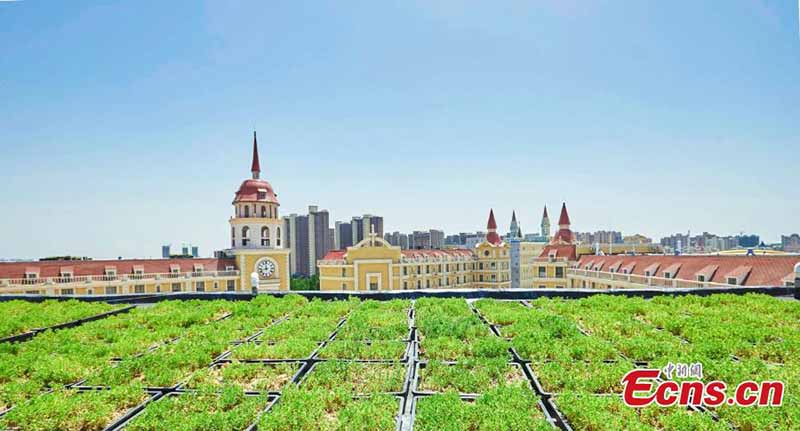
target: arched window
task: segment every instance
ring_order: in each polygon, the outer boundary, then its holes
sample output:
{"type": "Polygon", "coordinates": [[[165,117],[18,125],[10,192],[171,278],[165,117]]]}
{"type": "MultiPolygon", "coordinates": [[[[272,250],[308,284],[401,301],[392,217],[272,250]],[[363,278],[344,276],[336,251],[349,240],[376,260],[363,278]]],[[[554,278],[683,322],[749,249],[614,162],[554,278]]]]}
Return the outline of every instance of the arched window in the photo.
{"type": "Polygon", "coordinates": [[[267,207],[265,206],[261,206],[261,217],[267,217],[267,207]]]}
{"type": "Polygon", "coordinates": [[[249,217],[249,206],[245,206],[244,209],[244,217],[249,217]]]}
{"type": "Polygon", "coordinates": [[[277,247],[281,247],[281,231],[280,227],[277,227],[276,230],[276,245],[277,247]]]}
{"type": "Polygon", "coordinates": [[[249,227],[246,226],[242,228],[242,244],[243,246],[247,246],[249,242],[249,227]]]}
{"type": "Polygon", "coordinates": [[[265,226],[266,227],[262,227],[261,232],[261,246],[266,246],[266,247],[270,246],[270,233],[269,228],[265,226]]]}

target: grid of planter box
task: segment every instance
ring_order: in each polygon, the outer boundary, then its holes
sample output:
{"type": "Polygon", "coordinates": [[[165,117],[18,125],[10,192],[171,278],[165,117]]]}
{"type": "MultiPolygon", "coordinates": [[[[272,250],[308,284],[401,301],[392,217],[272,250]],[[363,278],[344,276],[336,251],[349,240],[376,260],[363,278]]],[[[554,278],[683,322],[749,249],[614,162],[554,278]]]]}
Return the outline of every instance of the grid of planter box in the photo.
{"type": "Polygon", "coordinates": [[[416,301],[415,329],[416,341],[413,354],[414,370],[412,381],[412,401],[407,410],[411,427],[418,430],[463,429],[521,429],[547,430],[555,428],[555,422],[540,396],[533,391],[533,383],[519,358],[514,354],[509,341],[501,337],[465,300],[424,298],[416,301]]]}
{"type": "Polygon", "coordinates": [[[295,295],[279,298],[262,295],[249,302],[207,301],[167,301],[58,331],[46,331],[23,343],[0,343],[0,429],[61,430],[113,430],[212,429],[217,430],[418,429],[579,429],[602,430],[631,429],[800,429],[800,404],[795,389],[800,383],[800,303],[756,295],[735,296],[631,298],[600,296],[579,300],[504,301],[424,298],[416,301],[310,301],[295,295]],[[627,408],[620,401],[620,377],[634,367],[661,368],[667,361],[704,364],[704,381],[723,380],[730,386],[746,380],[782,380],[788,385],[782,406],[765,408],[627,408]]]}
{"type": "MultiPolygon", "coordinates": [[[[303,352],[313,349],[306,359],[300,361],[303,365],[295,380],[297,384],[284,387],[276,404],[260,421],[258,430],[400,429],[405,396],[409,389],[410,362],[408,353],[411,348],[413,331],[410,323],[413,313],[410,302],[397,300],[383,302],[365,301],[352,308],[348,315],[336,322],[321,320],[308,326],[311,317],[306,318],[302,332],[277,330],[282,325],[276,325],[255,340],[244,344],[232,352],[232,357],[236,357],[238,349],[257,349],[257,345],[276,345],[287,340],[311,334],[303,352]]],[[[282,364],[285,359],[270,355],[259,360],[282,364]]],[[[293,351],[283,356],[297,357],[293,351]]],[[[248,360],[256,360],[247,351],[248,360]]]]}
{"type": "Polygon", "coordinates": [[[215,363],[226,353],[233,340],[247,337],[258,328],[266,327],[297,309],[302,309],[307,300],[296,296],[280,299],[265,297],[248,302],[206,301],[170,301],[60,331],[44,333],[25,343],[0,343],[0,398],[4,411],[0,418],[0,429],[61,430],[166,429],[177,427],[169,425],[213,424],[213,429],[243,429],[242,423],[253,424],[276,397],[246,393],[235,386],[224,385],[218,391],[184,390],[183,384],[215,363]],[[174,408],[181,408],[182,415],[174,415],[174,408]]]}
{"type": "Polygon", "coordinates": [[[781,407],[743,408],[725,406],[710,410],[703,407],[630,409],[621,402],[621,377],[634,366],[660,368],[668,363],[703,363],[704,381],[723,380],[731,388],[746,380],[783,380],[789,389],[800,383],[800,334],[797,327],[800,308],[796,302],[755,295],[722,295],[710,296],[658,297],[651,299],[598,296],[580,300],[541,299],[530,302],[477,301],[475,305],[500,335],[510,340],[514,351],[525,364],[537,390],[563,429],[615,430],[620,429],[716,429],[721,430],[798,429],[800,405],[797,395],[788,390],[781,407]]]}
{"type": "Polygon", "coordinates": [[[90,321],[97,320],[130,310],[133,306],[126,306],[112,305],[100,302],[84,302],[76,300],[59,301],[55,300],[48,300],[40,302],[30,302],[18,300],[0,302],[0,343],[26,341],[47,330],[56,330],[74,327],[90,321]]]}

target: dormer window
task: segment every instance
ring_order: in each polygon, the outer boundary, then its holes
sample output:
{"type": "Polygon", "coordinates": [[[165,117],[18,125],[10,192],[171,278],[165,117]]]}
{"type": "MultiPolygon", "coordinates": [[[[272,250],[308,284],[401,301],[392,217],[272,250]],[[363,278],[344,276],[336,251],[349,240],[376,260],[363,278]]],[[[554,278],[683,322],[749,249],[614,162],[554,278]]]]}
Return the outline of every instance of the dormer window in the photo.
{"type": "Polygon", "coordinates": [[[706,280],[704,275],[698,275],[697,277],[697,281],[700,282],[705,282],[706,280]]]}
{"type": "Polygon", "coordinates": [[[105,267],[104,272],[104,276],[110,279],[116,278],[117,274],[117,270],[116,267],[112,267],[108,266],[110,267],[105,267]]]}
{"type": "Polygon", "coordinates": [[[728,277],[727,280],[727,284],[732,285],[738,285],[738,279],[735,277],[728,277]]]}
{"type": "Polygon", "coordinates": [[[60,281],[63,282],[69,281],[73,278],[74,274],[73,269],[70,267],[66,268],[61,268],[59,272],[60,281]]]}
{"type": "Polygon", "coordinates": [[[664,278],[672,278],[672,274],[669,272],[664,272],[664,278]]]}
{"type": "MultiPolygon", "coordinates": [[[[259,191],[257,194],[257,199],[260,200],[266,200],[267,198],[267,193],[264,191],[259,191]]],[[[263,214],[266,214],[266,210],[262,211],[263,214]]]]}
{"type": "Polygon", "coordinates": [[[645,271],[644,274],[646,277],[650,277],[651,275],[650,271],[645,271]]]}

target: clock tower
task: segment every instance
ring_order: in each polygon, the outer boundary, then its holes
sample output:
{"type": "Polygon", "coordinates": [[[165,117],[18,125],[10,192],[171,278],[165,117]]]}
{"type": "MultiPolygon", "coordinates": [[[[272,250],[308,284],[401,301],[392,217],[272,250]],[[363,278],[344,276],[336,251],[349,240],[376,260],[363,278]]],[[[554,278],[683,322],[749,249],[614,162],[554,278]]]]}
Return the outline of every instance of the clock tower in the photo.
{"type": "Polygon", "coordinates": [[[285,247],[285,234],[282,230],[282,223],[278,211],[280,205],[275,192],[270,183],[261,178],[261,172],[256,133],[254,130],[253,139],[253,155],[251,167],[252,177],[242,183],[233,200],[234,214],[229,221],[231,228],[231,247],[236,259],[237,266],[241,273],[241,284],[245,290],[259,291],[274,290],[289,290],[289,249],[285,247]]]}

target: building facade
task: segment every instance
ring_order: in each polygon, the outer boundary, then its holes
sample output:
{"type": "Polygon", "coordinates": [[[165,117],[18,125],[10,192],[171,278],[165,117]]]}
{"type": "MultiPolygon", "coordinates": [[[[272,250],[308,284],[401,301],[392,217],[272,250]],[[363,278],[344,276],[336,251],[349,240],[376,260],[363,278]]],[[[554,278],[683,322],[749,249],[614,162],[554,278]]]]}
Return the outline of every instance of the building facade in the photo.
{"type": "Polygon", "coordinates": [[[260,178],[261,172],[256,135],[254,131],[251,177],[242,182],[232,201],[233,213],[229,220],[231,248],[223,253],[224,257],[209,259],[181,258],[151,259],[87,260],[60,260],[0,263],[0,294],[78,295],[152,294],[186,292],[240,292],[289,290],[289,260],[290,250],[286,248],[283,226],[278,212],[280,204],[270,183],[260,178]]]}
{"type": "MultiPolygon", "coordinates": [[[[374,234],[352,247],[329,252],[319,264],[321,290],[389,290],[475,288],[506,289],[511,287],[511,246],[497,235],[497,227],[493,211],[490,211],[486,233],[481,242],[469,249],[463,248],[433,249],[428,248],[405,250],[374,234]]],[[[519,269],[520,287],[531,288],[536,284],[537,262],[544,248],[544,244],[519,242],[520,264],[519,269]]],[[[431,232],[420,232],[429,236],[431,232]]],[[[567,282],[562,280],[562,288],[567,282]]]]}
{"type": "Polygon", "coordinates": [[[292,214],[283,218],[283,225],[288,237],[288,247],[291,252],[291,273],[306,276],[316,275],[317,267],[317,261],[323,257],[330,250],[334,248],[335,232],[331,233],[329,225],[329,212],[311,204],[308,208],[308,214],[302,215],[292,214]]]}
{"type": "Polygon", "coordinates": [[[791,253],[800,253],[800,235],[796,234],[787,235],[781,235],[781,247],[784,252],[791,253]]]}

